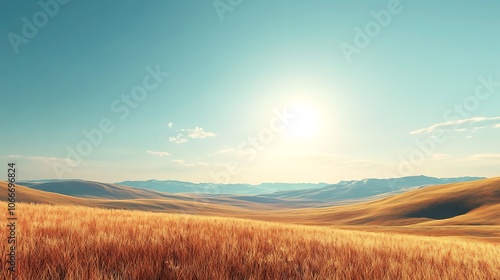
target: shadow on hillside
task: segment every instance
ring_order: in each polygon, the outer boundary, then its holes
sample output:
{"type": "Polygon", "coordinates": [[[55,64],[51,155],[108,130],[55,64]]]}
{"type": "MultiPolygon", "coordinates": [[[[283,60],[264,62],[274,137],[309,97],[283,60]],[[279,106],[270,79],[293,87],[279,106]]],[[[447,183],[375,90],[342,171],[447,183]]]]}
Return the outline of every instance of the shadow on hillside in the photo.
{"type": "Polygon", "coordinates": [[[473,210],[473,207],[468,206],[461,203],[458,201],[456,202],[445,202],[433,204],[421,209],[408,213],[406,217],[417,218],[421,218],[442,219],[446,219],[465,214],[473,210]]]}

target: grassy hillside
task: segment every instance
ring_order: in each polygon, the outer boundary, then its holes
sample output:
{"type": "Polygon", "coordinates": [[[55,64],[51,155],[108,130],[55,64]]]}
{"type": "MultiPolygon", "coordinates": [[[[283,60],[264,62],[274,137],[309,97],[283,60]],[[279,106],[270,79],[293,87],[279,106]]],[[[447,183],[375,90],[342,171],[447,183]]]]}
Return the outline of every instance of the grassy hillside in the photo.
{"type": "MultiPolygon", "coordinates": [[[[103,198],[77,197],[29,188],[20,185],[16,185],[16,201],[23,202],[40,203],[56,205],[67,205],[84,206],[117,209],[129,209],[176,213],[202,214],[209,215],[247,215],[244,213],[253,213],[245,210],[251,208],[257,209],[258,207],[251,202],[230,200],[226,201],[220,200],[225,203],[208,203],[204,200],[186,195],[170,195],[166,194],[158,195],[156,199],[149,196],[145,198],[128,199],[118,198],[119,199],[103,198]]],[[[7,186],[7,182],[0,182],[0,201],[7,201],[8,196],[7,186]]],[[[123,195],[129,194],[132,192],[124,187],[126,191],[123,195]]],[[[118,192],[123,189],[115,188],[112,192],[118,192]]],[[[142,190],[138,190],[137,196],[142,190]]],[[[93,183],[90,187],[94,188],[93,183]]],[[[152,194],[151,191],[148,195],[152,194]]]]}
{"type": "MultiPolygon", "coordinates": [[[[371,233],[296,225],[291,225],[235,219],[121,210],[109,210],[84,207],[18,204],[18,252],[19,280],[30,279],[261,279],[481,279],[500,279],[500,246],[481,242],[381,233],[371,233]]],[[[2,276],[7,279],[6,271],[2,270],[2,276]]],[[[2,212],[4,221],[6,213],[2,212]]]]}
{"type": "Polygon", "coordinates": [[[320,225],[340,224],[345,225],[378,225],[395,226],[421,224],[436,225],[500,225],[500,216],[495,210],[500,206],[500,178],[491,178],[477,181],[431,186],[371,202],[344,206],[317,208],[319,209],[306,209],[282,211],[277,211],[271,214],[296,222],[320,225]]]}
{"type": "MultiPolygon", "coordinates": [[[[74,197],[48,192],[33,189],[16,184],[16,200],[22,202],[42,203],[49,204],[60,204],[77,205],[81,205],[90,206],[89,202],[85,199],[74,197]]],[[[8,183],[0,180],[0,201],[7,201],[8,197],[8,183]]]]}
{"type": "Polygon", "coordinates": [[[67,180],[63,181],[45,182],[30,186],[30,188],[48,192],[58,193],[60,194],[78,197],[101,198],[124,199],[152,198],[156,198],[164,196],[167,197],[168,194],[149,190],[145,190],[122,186],[114,184],[108,184],[104,183],[80,180],[67,180]]]}
{"type": "MultiPolygon", "coordinates": [[[[245,218],[259,220],[300,224],[330,226],[367,231],[384,232],[394,232],[425,235],[446,236],[457,236],[500,243],[500,177],[470,182],[431,186],[375,201],[335,207],[292,209],[279,209],[282,203],[271,207],[257,203],[226,198],[207,200],[188,196],[174,195],[170,198],[128,199],[99,199],[74,197],[31,189],[18,186],[18,200],[23,201],[61,205],[65,204],[117,209],[131,209],[160,212],[207,215],[212,216],[245,218]]],[[[6,201],[6,184],[0,181],[0,199],[6,201]]]]}

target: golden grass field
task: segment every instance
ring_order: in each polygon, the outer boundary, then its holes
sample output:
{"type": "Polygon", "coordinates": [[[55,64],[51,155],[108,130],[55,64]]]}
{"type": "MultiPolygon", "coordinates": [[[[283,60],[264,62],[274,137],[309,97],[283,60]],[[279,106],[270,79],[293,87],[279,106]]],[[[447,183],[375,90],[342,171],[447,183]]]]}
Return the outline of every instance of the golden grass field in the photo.
{"type": "MultiPolygon", "coordinates": [[[[240,219],[157,213],[123,210],[112,210],[73,206],[59,206],[28,204],[19,204],[18,258],[18,279],[233,279],[454,279],[500,279],[500,248],[499,244],[432,237],[350,231],[310,226],[283,224],[240,219]]],[[[7,272],[3,269],[2,276],[7,279],[7,272]]]]}
{"type": "MultiPolygon", "coordinates": [[[[197,201],[166,199],[109,200],[78,198],[35,190],[18,186],[17,192],[23,203],[18,204],[17,253],[18,279],[271,279],[500,279],[500,177],[479,181],[427,187],[375,201],[334,207],[295,209],[250,209],[226,205],[208,204],[197,201]],[[121,210],[104,208],[134,208],[139,210],[121,210]],[[432,215],[449,215],[437,218],[432,215]],[[143,210],[157,211],[162,213],[148,212],[143,210]]],[[[6,184],[0,181],[0,197],[6,194],[6,184]]],[[[5,264],[0,275],[4,279],[10,279],[5,264]]],[[[7,220],[7,211],[2,211],[3,220],[7,220]]],[[[6,237],[5,241],[3,250],[7,252],[6,237]]],[[[7,234],[6,226],[1,235],[7,234]]]]}

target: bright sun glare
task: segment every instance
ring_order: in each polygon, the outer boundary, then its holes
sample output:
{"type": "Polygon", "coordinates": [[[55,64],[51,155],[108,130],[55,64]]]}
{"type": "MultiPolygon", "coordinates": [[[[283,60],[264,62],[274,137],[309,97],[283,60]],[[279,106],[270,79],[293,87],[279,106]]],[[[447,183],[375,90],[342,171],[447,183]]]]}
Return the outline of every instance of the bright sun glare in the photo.
{"type": "Polygon", "coordinates": [[[293,103],[289,108],[290,113],[295,115],[292,121],[287,127],[287,134],[291,140],[298,140],[302,141],[307,140],[311,140],[317,136],[319,131],[319,121],[318,111],[315,107],[308,103],[302,102],[297,103],[293,103]]]}

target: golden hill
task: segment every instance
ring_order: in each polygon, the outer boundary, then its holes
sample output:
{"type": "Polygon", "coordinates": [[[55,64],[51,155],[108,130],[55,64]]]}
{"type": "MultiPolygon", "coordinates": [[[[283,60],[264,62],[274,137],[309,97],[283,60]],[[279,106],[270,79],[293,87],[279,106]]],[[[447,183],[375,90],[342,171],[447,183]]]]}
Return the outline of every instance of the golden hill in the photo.
{"type": "MultiPolygon", "coordinates": [[[[219,201],[201,200],[189,195],[173,195],[169,198],[127,199],[99,199],[75,197],[40,191],[18,186],[18,197],[20,201],[53,204],[64,204],[117,209],[130,209],[161,212],[195,214],[214,216],[246,218],[250,219],[310,225],[332,226],[369,231],[395,232],[428,235],[462,236],[496,242],[500,242],[500,188],[500,178],[491,178],[471,182],[457,183],[427,187],[375,201],[341,206],[314,208],[276,210],[276,206],[270,207],[261,204],[228,199],[219,201]]],[[[6,183],[0,181],[0,199],[6,200],[6,183]]]]}
{"type": "Polygon", "coordinates": [[[375,225],[396,226],[417,224],[424,223],[440,225],[500,225],[500,216],[495,214],[494,210],[500,206],[500,178],[491,178],[476,181],[433,186],[411,191],[380,200],[352,205],[279,211],[271,212],[283,218],[287,218],[291,221],[310,224],[323,225],[339,224],[344,225],[375,225]]]}
{"type": "MultiPolygon", "coordinates": [[[[117,209],[129,209],[176,213],[202,214],[211,215],[220,215],[230,213],[241,214],[246,213],[245,208],[250,208],[252,203],[248,202],[241,202],[239,207],[223,204],[212,204],[184,195],[167,195],[156,198],[132,199],[120,199],[77,197],[50,192],[33,189],[16,184],[16,198],[18,202],[39,203],[57,205],[70,205],[117,209]]],[[[5,182],[0,182],[0,200],[6,201],[8,193],[7,188],[8,184],[5,182]]],[[[135,190],[129,188],[128,193],[135,190]]],[[[139,195],[142,190],[137,190],[139,195]]]]}
{"type": "MultiPolygon", "coordinates": [[[[47,204],[62,204],[75,205],[92,206],[87,203],[85,199],[63,195],[55,193],[42,191],[33,189],[16,184],[16,200],[19,202],[44,203],[47,204]]],[[[0,199],[3,201],[7,201],[8,195],[8,183],[0,181],[0,199]]]]}

